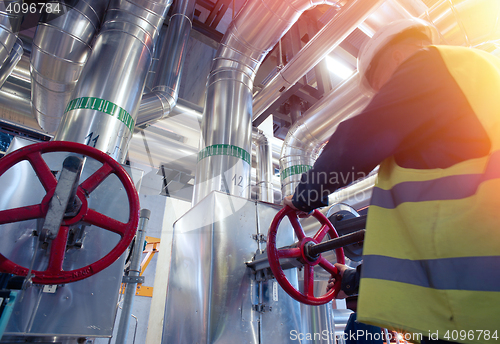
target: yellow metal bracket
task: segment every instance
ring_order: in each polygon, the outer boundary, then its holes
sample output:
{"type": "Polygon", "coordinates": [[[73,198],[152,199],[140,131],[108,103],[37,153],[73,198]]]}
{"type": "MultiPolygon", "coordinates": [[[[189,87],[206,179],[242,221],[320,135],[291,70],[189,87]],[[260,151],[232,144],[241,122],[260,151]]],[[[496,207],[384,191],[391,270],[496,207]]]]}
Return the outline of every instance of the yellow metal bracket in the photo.
{"type": "MultiPolygon", "coordinates": [[[[141,277],[147,267],[151,261],[155,253],[159,252],[160,240],[159,238],[149,237],[151,236],[146,236],[146,243],[145,247],[143,251],[146,254],[143,259],[141,263],[141,269],[140,275],[141,277]]],[[[143,296],[152,297],[153,293],[153,287],[147,286],[143,286],[142,283],[138,283],[136,290],[136,295],[143,296]]],[[[124,294],[126,284],[122,283],[120,290],[120,294],[124,294]]]]}

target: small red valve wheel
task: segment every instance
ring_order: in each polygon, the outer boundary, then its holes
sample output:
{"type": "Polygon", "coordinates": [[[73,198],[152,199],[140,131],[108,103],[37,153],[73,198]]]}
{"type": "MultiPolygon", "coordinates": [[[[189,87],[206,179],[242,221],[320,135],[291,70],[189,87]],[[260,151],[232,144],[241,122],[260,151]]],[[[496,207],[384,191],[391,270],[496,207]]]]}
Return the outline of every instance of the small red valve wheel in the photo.
{"type": "MultiPolygon", "coordinates": [[[[298,220],[297,211],[287,206],[277,213],[269,229],[267,241],[267,252],[270,267],[276,279],[280,285],[291,297],[300,302],[310,305],[322,305],[332,300],[340,292],[341,277],[336,267],[320,254],[315,258],[308,257],[306,250],[307,245],[320,243],[327,233],[331,239],[338,237],[338,234],[328,219],[318,210],[314,210],[312,216],[318,220],[322,226],[318,232],[311,238],[306,236],[298,220]],[[300,292],[289,282],[282,269],[279,260],[282,258],[292,258],[300,260],[304,265],[304,292],[300,292]],[[281,221],[286,216],[288,217],[298,239],[299,240],[294,247],[290,247],[278,249],[276,243],[277,230],[281,221]],[[314,266],[319,265],[333,276],[336,280],[334,287],[322,296],[314,297],[314,266]]],[[[337,262],[343,264],[345,263],[343,248],[335,249],[336,253],[337,262]]]]}
{"type": "MultiPolygon", "coordinates": [[[[78,143],[61,141],[54,141],[34,144],[24,147],[9,154],[0,159],[0,177],[11,167],[24,160],[29,162],[46,192],[45,196],[40,204],[0,211],[0,224],[4,224],[46,217],[50,201],[57,185],[57,180],[42,157],[43,153],[58,152],[64,152],[80,154],[99,161],[102,165],[96,172],[78,185],[76,196],[81,202],[81,207],[77,214],[69,218],[64,218],[57,235],[51,244],[48,265],[46,270],[32,270],[34,284],[61,284],[73,282],[84,279],[93,275],[104,269],[117,260],[128,247],[134,237],[138,224],[140,207],[137,193],[133,182],[128,174],[121,165],[108,155],[92,147],[78,143]],[[86,266],[73,270],[67,271],[63,270],[63,265],[68,237],[69,226],[81,222],[90,224],[120,235],[120,240],[109,253],[97,261],[86,266]],[[129,206],[129,217],[128,222],[124,223],[109,217],[88,207],[87,198],[110,174],[115,174],[122,184],[127,194],[129,206]]],[[[29,269],[12,262],[0,253],[0,272],[8,273],[23,276],[27,276],[29,269]]]]}

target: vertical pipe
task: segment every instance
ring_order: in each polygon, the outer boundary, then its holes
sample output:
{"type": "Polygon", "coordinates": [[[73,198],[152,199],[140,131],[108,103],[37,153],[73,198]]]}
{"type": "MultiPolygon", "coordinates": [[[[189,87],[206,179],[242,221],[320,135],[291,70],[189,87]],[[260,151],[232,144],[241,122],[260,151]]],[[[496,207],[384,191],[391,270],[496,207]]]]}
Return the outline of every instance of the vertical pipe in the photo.
{"type": "Polygon", "coordinates": [[[157,38],[165,16],[172,1],[166,0],[155,2],[147,0],[112,0],[107,11],[104,23],[95,41],[93,49],[67,106],[61,123],[55,135],[54,140],[79,142],[90,145],[106,153],[119,162],[124,162],[135,124],[137,113],[147,74],[152,60],[154,44],[157,38]]]}
{"type": "Polygon", "coordinates": [[[137,127],[165,117],[173,111],[173,109],[177,104],[180,82],[182,75],[185,57],[187,53],[187,46],[189,39],[195,7],[195,0],[180,0],[175,2],[170,19],[167,32],[162,43],[160,44],[161,50],[157,64],[157,69],[151,85],[152,91],[143,96],[141,102],[138,112],[137,127]]]}
{"type": "Polygon", "coordinates": [[[41,128],[51,134],[55,133],[63,115],[65,107],[70,99],[73,90],[80,76],[91,49],[91,43],[99,29],[109,0],[85,0],[71,3],[59,2],[60,10],[66,14],[57,16],[49,15],[43,16],[38,24],[32,44],[32,51],[30,60],[32,111],[41,128]]]}
{"type": "Polygon", "coordinates": [[[368,103],[370,98],[360,92],[358,74],[356,73],[327,95],[325,96],[305,113],[301,117],[289,130],[283,144],[280,162],[280,173],[282,193],[282,197],[290,195],[294,192],[296,185],[300,182],[301,174],[311,168],[322,150],[324,144],[335,130],[339,123],[344,120],[359,113],[368,103]]]}
{"type": "Polygon", "coordinates": [[[298,19],[303,12],[313,6],[321,4],[337,4],[332,1],[289,1],[249,0],[232,22],[223,39],[218,50],[208,77],[205,110],[201,125],[202,131],[195,181],[193,204],[197,203],[211,192],[215,190],[246,198],[250,197],[250,182],[251,172],[250,159],[252,124],[252,104],[253,82],[258,68],[267,54],[278,42],[281,37],[298,19]]]}
{"type": "MultiPolygon", "coordinates": [[[[142,247],[145,239],[147,227],[151,212],[147,209],[141,209],[140,214],[139,224],[135,240],[133,253],[132,254],[129,275],[131,277],[140,277],[140,267],[142,255],[142,247]]],[[[135,294],[136,292],[137,282],[130,282],[127,283],[124,297],[123,306],[119,322],[116,340],[115,342],[120,344],[125,343],[127,338],[130,318],[135,294]]]]}
{"type": "Polygon", "coordinates": [[[23,2],[20,0],[7,0],[0,2],[0,67],[5,62],[11,53],[11,51],[15,44],[17,39],[17,34],[20,28],[23,15],[22,13],[15,13],[14,9],[16,4],[20,4],[23,2]]]}
{"type": "Polygon", "coordinates": [[[270,142],[266,136],[261,130],[254,128],[253,133],[253,141],[256,146],[256,158],[257,162],[256,177],[257,195],[257,199],[264,202],[274,203],[274,190],[272,180],[274,174],[272,160],[272,147],[270,142]]]}

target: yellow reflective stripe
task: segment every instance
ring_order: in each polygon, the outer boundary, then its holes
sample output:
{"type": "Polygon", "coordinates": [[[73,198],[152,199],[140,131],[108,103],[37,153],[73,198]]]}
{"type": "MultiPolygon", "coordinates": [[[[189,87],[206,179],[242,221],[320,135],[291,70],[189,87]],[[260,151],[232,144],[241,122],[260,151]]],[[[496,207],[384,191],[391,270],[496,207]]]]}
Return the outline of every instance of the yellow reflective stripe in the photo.
{"type": "Polygon", "coordinates": [[[489,158],[486,168],[481,174],[463,174],[448,176],[426,181],[409,181],[400,183],[395,185],[389,190],[385,190],[377,186],[374,188],[371,203],[373,205],[388,209],[393,209],[406,202],[421,202],[441,200],[456,200],[472,196],[476,193],[480,184],[486,181],[500,178],[500,151],[496,151],[489,158]]]}
{"type": "Polygon", "coordinates": [[[395,163],[393,157],[389,158],[381,164],[378,175],[377,183],[377,187],[387,190],[392,188],[395,185],[402,182],[413,181],[426,181],[453,175],[464,174],[475,174],[483,172],[487,163],[488,163],[489,155],[481,158],[472,159],[459,163],[445,169],[411,169],[401,167],[395,163]]]}
{"type": "MultiPolygon", "coordinates": [[[[446,331],[459,330],[474,331],[479,330],[500,331],[498,324],[500,317],[500,310],[496,305],[500,304],[500,293],[496,292],[453,290],[438,290],[407,284],[370,279],[362,279],[361,283],[357,309],[359,321],[391,329],[416,333],[426,333],[439,331],[440,338],[446,340],[444,336],[446,331]]],[[[492,344],[492,339],[487,340],[482,336],[476,336],[473,343],[492,344]]]]}

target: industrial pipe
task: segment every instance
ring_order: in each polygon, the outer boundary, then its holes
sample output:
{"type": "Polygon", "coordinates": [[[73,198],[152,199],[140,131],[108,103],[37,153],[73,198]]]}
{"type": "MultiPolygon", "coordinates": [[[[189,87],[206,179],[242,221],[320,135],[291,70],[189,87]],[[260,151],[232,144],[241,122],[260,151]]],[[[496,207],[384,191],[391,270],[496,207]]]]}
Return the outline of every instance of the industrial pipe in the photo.
{"type": "Polygon", "coordinates": [[[91,50],[91,43],[99,29],[109,0],[82,0],[69,4],[61,1],[57,4],[65,14],[57,16],[42,16],[36,30],[32,45],[30,69],[31,73],[31,90],[33,109],[33,114],[42,129],[48,133],[54,134],[60,122],[66,106],[76,85],[91,50]]]}
{"type": "Polygon", "coordinates": [[[282,197],[293,194],[296,186],[300,181],[301,175],[313,166],[323,147],[340,122],[359,113],[368,103],[370,98],[359,91],[359,78],[357,73],[356,73],[341,84],[318,102],[305,113],[301,117],[289,130],[283,144],[280,162],[280,171],[282,191],[282,197]]]}
{"type": "Polygon", "coordinates": [[[0,66],[2,66],[8,58],[16,42],[18,33],[20,28],[23,15],[22,13],[16,13],[7,9],[11,8],[15,8],[14,4],[15,5],[23,4],[21,0],[9,0],[0,2],[0,66]]]}
{"type": "Polygon", "coordinates": [[[146,78],[152,59],[154,45],[172,0],[164,0],[156,2],[145,0],[112,0],[106,13],[105,21],[95,41],[93,49],[69,102],[66,107],[63,118],[54,138],[56,140],[79,142],[90,145],[106,153],[119,162],[124,163],[137,116],[138,109],[146,78]]]}
{"type": "Polygon", "coordinates": [[[221,42],[208,77],[205,107],[201,128],[202,129],[194,189],[193,204],[197,203],[212,191],[216,190],[246,198],[250,196],[250,165],[252,104],[253,81],[258,68],[267,54],[276,44],[283,35],[297,20],[304,11],[313,6],[323,4],[336,5],[331,1],[284,1],[256,0],[247,2],[232,22],[221,42]]]}
{"type": "Polygon", "coordinates": [[[254,125],[259,125],[265,118],[261,117],[264,111],[284,92],[299,81],[305,74],[315,66],[329,54],[381,4],[384,0],[371,0],[369,1],[351,1],[344,6],[335,17],[317,33],[292,59],[254,98],[253,103],[253,121],[254,125]]]}
{"type": "Polygon", "coordinates": [[[23,54],[23,43],[18,37],[10,53],[10,54],[0,68],[0,88],[2,87],[6,80],[13,70],[19,61],[20,61],[23,54]]]}
{"type": "Polygon", "coordinates": [[[195,0],[181,0],[175,2],[168,26],[168,30],[163,41],[159,45],[161,48],[157,68],[152,83],[152,92],[143,95],[139,109],[137,121],[137,125],[140,126],[166,117],[175,107],[177,103],[180,84],[189,39],[195,7],[195,0]]]}
{"type": "Polygon", "coordinates": [[[274,203],[274,195],[273,180],[274,172],[272,158],[272,145],[263,131],[254,127],[252,138],[254,143],[256,146],[256,162],[257,160],[256,175],[257,199],[258,200],[271,203],[274,203]]]}

